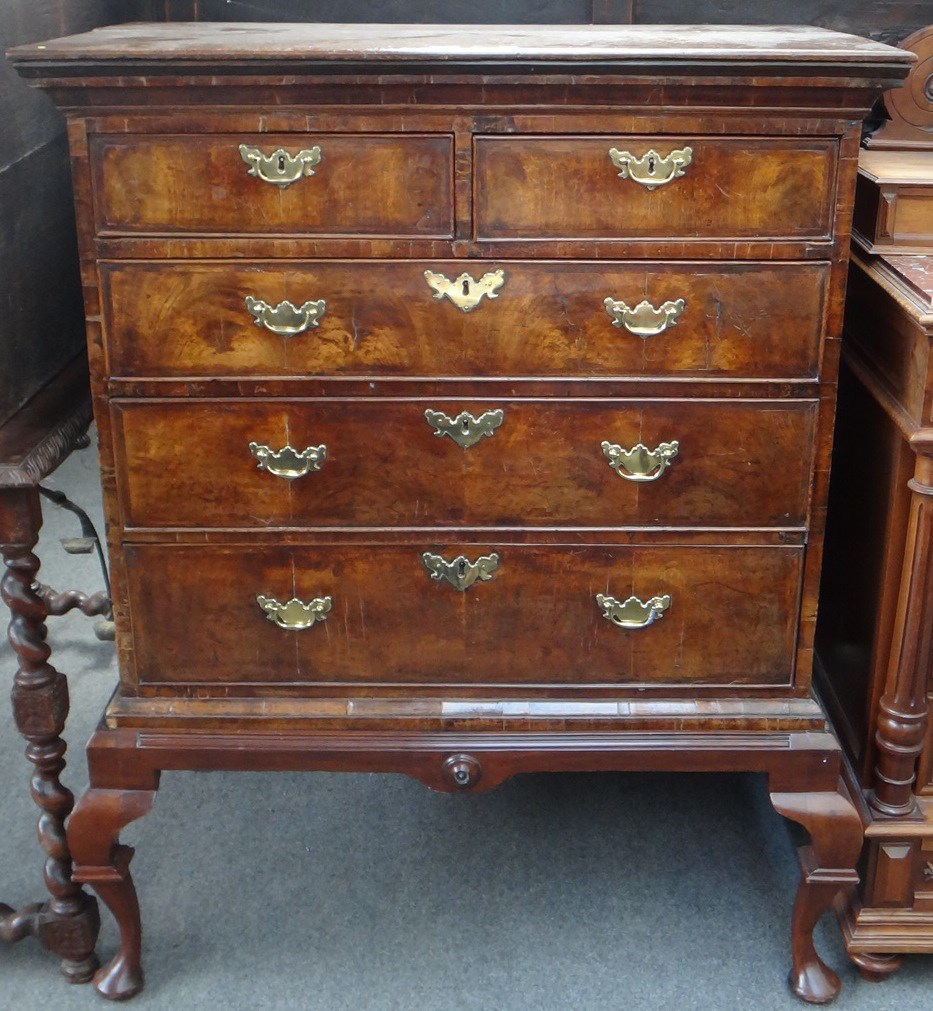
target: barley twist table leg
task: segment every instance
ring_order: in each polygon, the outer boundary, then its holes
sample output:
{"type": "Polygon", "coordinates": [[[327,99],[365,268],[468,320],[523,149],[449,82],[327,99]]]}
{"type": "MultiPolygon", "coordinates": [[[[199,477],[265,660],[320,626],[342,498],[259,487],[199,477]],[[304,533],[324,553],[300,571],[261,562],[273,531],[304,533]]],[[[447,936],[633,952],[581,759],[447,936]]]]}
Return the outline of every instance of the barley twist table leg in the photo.
{"type": "Polygon", "coordinates": [[[34,552],[42,517],[36,488],[17,488],[0,491],[0,532],[5,570],[0,587],[0,595],[10,610],[9,641],[19,661],[11,697],[17,728],[27,741],[26,756],[33,766],[32,796],[41,811],[38,824],[38,838],[46,855],[45,880],[51,898],[45,903],[30,906],[18,912],[0,905],[0,940],[17,941],[30,934],[62,959],[62,972],[70,982],[89,982],[98,964],[94,951],[99,929],[97,902],[72,879],[72,862],[65,835],[65,821],[74,806],[73,794],[60,783],[66,745],[61,736],[69,709],[68,680],[49,663],[51,651],[46,641],[46,605],[36,591],[36,576],[40,563],[34,552]]]}

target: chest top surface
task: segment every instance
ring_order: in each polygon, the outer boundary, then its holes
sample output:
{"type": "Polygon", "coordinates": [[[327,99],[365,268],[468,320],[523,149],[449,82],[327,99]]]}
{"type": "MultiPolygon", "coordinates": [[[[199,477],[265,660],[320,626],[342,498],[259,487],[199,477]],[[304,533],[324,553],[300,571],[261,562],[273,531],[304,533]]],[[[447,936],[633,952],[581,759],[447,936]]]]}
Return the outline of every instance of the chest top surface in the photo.
{"type": "Polygon", "coordinates": [[[305,64],[336,65],[357,63],[378,64],[383,72],[402,70],[413,64],[456,67],[468,64],[489,69],[522,63],[528,72],[538,72],[546,65],[565,63],[612,65],[629,69],[694,64],[720,72],[724,65],[760,66],[763,62],[786,71],[799,67],[888,69],[899,80],[914,59],[913,54],[862,38],[807,26],[585,26],[338,24],[176,23],[120,25],[13,49],[9,54],[21,74],[40,77],[53,67],[65,76],[85,73],[91,64],[98,70],[135,64],[176,65],[180,62],[305,64]]]}

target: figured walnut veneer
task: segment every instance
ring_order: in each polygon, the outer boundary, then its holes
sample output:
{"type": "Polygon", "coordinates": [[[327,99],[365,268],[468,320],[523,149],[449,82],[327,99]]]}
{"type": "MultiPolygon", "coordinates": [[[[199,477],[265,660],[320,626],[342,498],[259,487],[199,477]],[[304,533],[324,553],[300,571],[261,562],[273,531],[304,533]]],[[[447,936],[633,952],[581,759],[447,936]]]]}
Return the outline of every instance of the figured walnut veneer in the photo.
{"type": "Polygon", "coordinates": [[[68,114],[110,543],[122,682],[90,746],[91,784],[69,824],[78,879],[92,883],[121,923],[121,951],[97,981],[106,997],[129,997],[141,987],[139,910],[118,832],[149,809],[163,768],[405,771],[438,790],[485,790],[525,770],[738,769],[768,772],[774,805],[811,835],[792,923],[794,992],[815,1003],[833,998],[840,984],[812,950],[812,926],[836,893],[854,883],[861,822],[840,785],[840,750],[810,689],[810,673],[845,269],[861,119],[880,90],[902,79],[911,55],[863,40],[813,29],[174,25],[114,29],[16,50],[17,69],[50,93],[68,114]],[[312,173],[284,186],[249,175],[239,145],[292,153],[320,148],[312,173]],[[257,466],[250,443],[276,451],[320,447],[314,472],[286,479],[257,466]],[[502,411],[501,423],[466,449],[425,419],[502,411]],[[255,322],[253,302],[317,306],[303,331],[287,337],[255,322]],[[649,453],[678,444],[655,481],[629,482],[610,467],[612,453],[649,453]],[[676,179],[653,186],[660,159],[685,148],[676,179]],[[606,301],[630,306],[636,332],[614,325],[606,301]],[[625,150],[643,167],[619,174],[625,150]],[[313,599],[319,621],[300,621],[313,599]]]}

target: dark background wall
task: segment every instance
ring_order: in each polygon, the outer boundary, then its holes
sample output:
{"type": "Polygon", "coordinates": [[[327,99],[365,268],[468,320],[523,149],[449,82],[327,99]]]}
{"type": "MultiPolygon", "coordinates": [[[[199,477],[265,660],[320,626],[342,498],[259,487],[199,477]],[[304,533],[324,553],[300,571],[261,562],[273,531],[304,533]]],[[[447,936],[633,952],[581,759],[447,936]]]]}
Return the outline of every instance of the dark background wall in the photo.
{"type": "Polygon", "coordinates": [[[933,20],[932,0],[420,0],[226,0],[156,0],[167,20],[242,21],[334,21],[484,23],[649,23],[808,24],[848,31],[886,41],[898,41],[933,20]]]}
{"type": "MultiPolygon", "coordinates": [[[[0,423],[75,355],[83,345],[83,326],[63,119],[45,96],[25,86],[5,58],[0,57],[0,423]]],[[[2,0],[0,15],[0,53],[10,46],[91,29],[99,25],[152,16],[148,0],[2,0]]]]}
{"type": "MultiPolygon", "coordinates": [[[[13,45],[89,30],[99,25],[139,20],[339,21],[473,23],[806,23],[848,31],[896,43],[931,20],[931,0],[61,0],[0,0],[0,51],[13,45]]],[[[0,423],[80,351],[83,342],[82,315],[63,119],[45,96],[24,86],[5,59],[0,59],[0,423]]]]}

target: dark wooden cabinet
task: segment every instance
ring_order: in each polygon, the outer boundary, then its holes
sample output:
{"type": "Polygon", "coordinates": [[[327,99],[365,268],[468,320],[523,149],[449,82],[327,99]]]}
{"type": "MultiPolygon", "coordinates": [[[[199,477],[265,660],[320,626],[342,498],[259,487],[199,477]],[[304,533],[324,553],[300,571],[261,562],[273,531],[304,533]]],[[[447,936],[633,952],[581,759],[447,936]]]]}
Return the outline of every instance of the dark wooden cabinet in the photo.
{"type": "Polygon", "coordinates": [[[827,546],[818,639],[818,681],[852,762],[857,793],[866,793],[862,811],[866,835],[861,888],[841,910],[848,948],[867,972],[882,973],[896,969],[904,952],[933,952],[933,745],[927,715],[933,688],[933,541],[930,534],[933,497],[933,430],[930,423],[933,397],[933,255],[867,257],[857,254],[852,261],[827,546]]]}
{"type": "Polygon", "coordinates": [[[437,790],[483,790],[523,771],[626,769],[767,771],[775,808],[810,831],[792,927],[794,991],[811,1002],[832,998],[839,982],[812,949],[812,926],[837,892],[855,883],[862,824],[840,781],[841,751],[809,684],[843,296],[861,119],[880,90],[903,78],[911,56],[855,37],[808,29],[358,27],[343,25],[169,25],[116,28],[13,52],[18,71],[46,89],[68,114],[122,681],[89,747],[91,784],[68,825],[78,880],[91,882],[121,924],[121,951],[96,981],[107,997],[128,997],[141,986],[139,913],[119,830],[150,808],[163,769],[364,769],[409,773],[437,790]]]}

